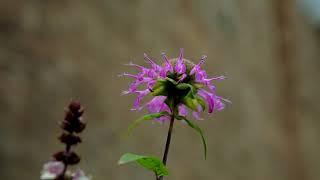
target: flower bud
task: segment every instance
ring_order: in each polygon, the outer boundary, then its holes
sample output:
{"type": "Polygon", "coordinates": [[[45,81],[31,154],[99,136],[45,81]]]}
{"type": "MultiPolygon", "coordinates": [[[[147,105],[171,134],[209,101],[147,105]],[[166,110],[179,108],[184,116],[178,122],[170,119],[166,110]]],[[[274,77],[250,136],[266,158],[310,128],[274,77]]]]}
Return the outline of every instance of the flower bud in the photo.
{"type": "Polygon", "coordinates": [[[74,165],[79,163],[80,161],[80,157],[74,152],[69,152],[61,151],[57,153],[52,156],[56,159],[54,160],[62,162],[65,164],[70,165],[74,165]]]}
{"type": "Polygon", "coordinates": [[[63,133],[59,138],[61,142],[67,144],[71,146],[71,145],[75,145],[79,143],[81,143],[81,138],[79,136],[72,134],[67,133],[63,133]]]}
{"type": "Polygon", "coordinates": [[[81,105],[78,101],[72,101],[69,105],[65,115],[64,121],[61,122],[60,125],[61,128],[70,133],[77,132],[75,133],[79,133],[83,131],[86,125],[87,124],[83,121],[82,116],[84,112],[84,111],[81,105]]]}

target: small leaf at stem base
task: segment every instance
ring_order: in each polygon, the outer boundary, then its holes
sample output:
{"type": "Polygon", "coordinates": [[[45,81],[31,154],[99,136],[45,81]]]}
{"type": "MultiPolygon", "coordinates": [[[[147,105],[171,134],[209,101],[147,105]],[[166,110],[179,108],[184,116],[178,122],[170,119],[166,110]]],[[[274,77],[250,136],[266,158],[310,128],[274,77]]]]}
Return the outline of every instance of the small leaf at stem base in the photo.
{"type": "Polygon", "coordinates": [[[135,162],[141,166],[145,168],[154,172],[158,177],[161,176],[167,176],[168,174],[168,170],[161,160],[155,157],[150,156],[146,156],[138,155],[130,153],[127,153],[123,155],[118,162],[119,165],[126,164],[126,163],[135,162]]]}

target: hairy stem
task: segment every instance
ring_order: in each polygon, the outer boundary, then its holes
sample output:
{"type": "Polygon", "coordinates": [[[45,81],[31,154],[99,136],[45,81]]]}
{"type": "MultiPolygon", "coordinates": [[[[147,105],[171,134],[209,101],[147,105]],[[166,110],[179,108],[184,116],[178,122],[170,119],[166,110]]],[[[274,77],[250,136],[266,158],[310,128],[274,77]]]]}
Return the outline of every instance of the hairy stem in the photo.
{"type": "MultiPolygon", "coordinates": [[[[167,138],[165,146],[165,149],[163,157],[163,163],[165,166],[167,161],[169,149],[171,140],[171,136],[172,134],[173,128],[175,117],[174,112],[171,116],[169,129],[168,132],[167,138]]],[[[163,176],[159,176],[161,177],[156,177],[156,180],[163,180],[163,176]]]]}

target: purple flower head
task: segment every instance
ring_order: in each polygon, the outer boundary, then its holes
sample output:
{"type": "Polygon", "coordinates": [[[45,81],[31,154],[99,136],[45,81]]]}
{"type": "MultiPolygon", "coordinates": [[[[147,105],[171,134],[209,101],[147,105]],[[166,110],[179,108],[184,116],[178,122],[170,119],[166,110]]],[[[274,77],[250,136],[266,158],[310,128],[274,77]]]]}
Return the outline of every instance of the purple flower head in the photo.
{"type": "Polygon", "coordinates": [[[63,173],[65,166],[62,162],[56,161],[50,161],[43,165],[43,170],[42,170],[40,179],[43,180],[55,179],[61,175],[63,173]]]}
{"type": "MultiPolygon", "coordinates": [[[[206,72],[202,67],[206,60],[207,56],[202,56],[199,63],[195,64],[184,58],[184,52],[181,48],[178,58],[169,59],[164,52],[162,55],[163,62],[158,64],[146,54],[144,54],[144,58],[150,65],[150,67],[145,67],[131,63],[129,65],[137,68],[138,72],[137,74],[132,74],[124,73],[123,76],[134,78],[134,82],[130,84],[129,89],[122,94],[136,94],[137,97],[134,103],[133,110],[140,110],[144,108],[148,110],[151,113],[167,112],[171,115],[173,107],[176,107],[177,115],[186,117],[187,115],[192,114],[197,119],[201,119],[200,113],[208,109],[208,113],[212,113],[224,109],[226,100],[221,97],[216,95],[216,88],[213,82],[225,79],[225,76],[212,77],[208,77],[206,72]],[[150,94],[154,97],[148,102],[143,103],[143,98],[150,94]]],[[[165,115],[155,120],[162,121],[166,121],[170,119],[170,117],[165,115]]]]}
{"type": "Polygon", "coordinates": [[[85,177],[82,171],[77,171],[76,175],[72,175],[68,168],[69,166],[78,164],[80,161],[80,156],[75,152],[73,147],[82,142],[80,135],[80,133],[84,130],[86,126],[86,122],[83,118],[84,109],[79,101],[72,100],[68,106],[65,110],[65,116],[63,120],[59,123],[61,128],[63,131],[59,137],[60,142],[65,145],[65,149],[57,152],[52,155],[52,161],[47,162],[43,165],[43,169],[41,172],[40,179],[43,180],[89,180],[90,178],[85,177]]]}

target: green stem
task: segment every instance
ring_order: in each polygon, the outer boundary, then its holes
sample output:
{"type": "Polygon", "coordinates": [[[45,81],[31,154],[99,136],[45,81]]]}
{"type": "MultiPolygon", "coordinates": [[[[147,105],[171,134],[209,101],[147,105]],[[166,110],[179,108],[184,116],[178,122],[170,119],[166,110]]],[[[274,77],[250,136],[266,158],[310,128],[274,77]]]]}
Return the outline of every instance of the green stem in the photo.
{"type": "MultiPolygon", "coordinates": [[[[174,121],[175,119],[174,110],[171,111],[174,113],[172,113],[170,121],[170,125],[169,128],[166,142],[165,147],[165,149],[163,157],[163,164],[166,165],[168,156],[169,150],[171,139],[171,137],[173,129],[174,121]]],[[[163,176],[159,176],[161,177],[156,177],[156,180],[163,180],[163,176]]]]}

